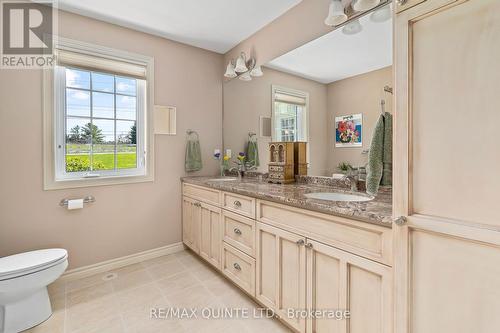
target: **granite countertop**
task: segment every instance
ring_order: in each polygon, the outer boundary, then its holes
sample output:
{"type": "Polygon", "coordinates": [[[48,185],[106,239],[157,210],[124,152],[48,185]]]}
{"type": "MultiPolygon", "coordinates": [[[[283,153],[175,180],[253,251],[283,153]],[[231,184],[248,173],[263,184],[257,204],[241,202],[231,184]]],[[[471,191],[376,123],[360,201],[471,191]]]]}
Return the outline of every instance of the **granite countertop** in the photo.
{"type": "Polygon", "coordinates": [[[322,192],[331,192],[350,193],[367,196],[367,193],[357,192],[351,192],[344,188],[333,186],[328,186],[301,182],[283,185],[277,184],[271,184],[264,181],[259,181],[255,178],[243,178],[242,180],[226,181],[213,181],[216,177],[184,177],[180,179],[186,183],[213,188],[218,190],[230,192],[292,206],[328,214],[343,217],[359,220],[365,222],[391,227],[392,223],[392,192],[390,188],[381,188],[378,194],[373,200],[364,202],[351,202],[329,201],[306,198],[305,193],[322,192]]]}

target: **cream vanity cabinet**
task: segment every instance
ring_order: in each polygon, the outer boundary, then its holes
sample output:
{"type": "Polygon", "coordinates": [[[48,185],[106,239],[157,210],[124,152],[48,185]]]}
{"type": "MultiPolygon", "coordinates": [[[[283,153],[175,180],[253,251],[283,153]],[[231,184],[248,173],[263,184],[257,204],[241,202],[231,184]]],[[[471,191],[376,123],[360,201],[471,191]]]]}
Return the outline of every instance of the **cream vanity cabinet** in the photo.
{"type": "Polygon", "coordinates": [[[183,242],[204,259],[216,267],[229,279],[263,305],[271,309],[286,323],[298,332],[317,333],[329,332],[374,333],[392,333],[392,299],[391,280],[392,248],[391,229],[379,226],[256,199],[232,193],[224,192],[189,184],[183,184],[183,242]],[[322,311],[323,317],[312,318],[309,314],[315,311],[322,311]],[[349,309],[349,319],[344,319],[342,311],[349,309]],[[330,311],[338,309],[342,313],[330,311]],[[328,318],[333,315],[339,319],[328,318]]]}
{"type": "Polygon", "coordinates": [[[213,204],[218,204],[219,191],[183,184],[183,210],[182,214],[183,226],[183,243],[219,270],[221,266],[221,252],[222,248],[221,231],[221,209],[213,204]]]}
{"type": "Polygon", "coordinates": [[[263,201],[259,201],[257,205],[258,218],[256,240],[256,299],[273,310],[292,327],[301,332],[355,332],[385,333],[392,332],[391,268],[384,264],[360,256],[341,249],[352,250],[358,248],[355,252],[368,254],[380,261],[390,262],[390,229],[334,217],[263,201]],[[324,311],[316,317],[309,315],[315,311],[349,309],[348,320],[343,320],[342,314],[324,311]],[[340,320],[332,319],[327,316],[337,316],[340,320]],[[340,231],[344,235],[331,236],[340,231]],[[324,243],[317,240],[322,239],[324,243]]]}

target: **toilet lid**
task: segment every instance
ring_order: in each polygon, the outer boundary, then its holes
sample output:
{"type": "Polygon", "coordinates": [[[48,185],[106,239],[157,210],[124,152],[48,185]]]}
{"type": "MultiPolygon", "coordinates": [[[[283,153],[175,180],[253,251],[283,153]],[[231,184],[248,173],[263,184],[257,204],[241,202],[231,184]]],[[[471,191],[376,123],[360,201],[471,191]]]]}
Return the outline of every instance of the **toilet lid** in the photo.
{"type": "Polygon", "coordinates": [[[54,265],[67,258],[67,251],[64,249],[55,248],[57,249],[46,249],[22,253],[0,258],[0,280],[7,278],[11,278],[34,272],[39,271],[54,265]]]}

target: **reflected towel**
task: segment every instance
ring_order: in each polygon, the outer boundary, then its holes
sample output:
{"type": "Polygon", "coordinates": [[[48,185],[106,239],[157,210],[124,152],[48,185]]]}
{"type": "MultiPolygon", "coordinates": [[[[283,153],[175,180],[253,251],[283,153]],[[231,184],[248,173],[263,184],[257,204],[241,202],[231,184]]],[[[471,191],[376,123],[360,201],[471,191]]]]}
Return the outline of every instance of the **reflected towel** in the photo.
{"type": "Polygon", "coordinates": [[[185,164],[185,168],[186,172],[193,172],[201,170],[203,166],[202,163],[201,150],[200,143],[198,138],[189,138],[186,145],[185,164]]]}
{"type": "Polygon", "coordinates": [[[250,138],[247,147],[247,161],[252,165],[256,167],[260,165],[258,148],[258,144],[256,139],[252,140],[250,138]]]}
{"type": "Polygon", "coordinates": [[[392,185],[392,115],[386,112],[380,116],[376,124],[369,152],[367,169],[366,186],[366,192],[371,195],[376,195],[380,185],[392,185]]]}

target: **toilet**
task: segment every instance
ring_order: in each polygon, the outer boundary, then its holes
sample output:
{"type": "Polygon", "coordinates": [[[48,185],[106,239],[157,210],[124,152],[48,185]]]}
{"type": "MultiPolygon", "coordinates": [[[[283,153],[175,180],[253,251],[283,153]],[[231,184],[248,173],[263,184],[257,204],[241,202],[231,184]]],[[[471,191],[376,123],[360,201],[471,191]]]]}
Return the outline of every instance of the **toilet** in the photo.
{"type": "Polygon", "coordinates": [[[47,286],[61,276],[68,266],[67,251],[63,249],[54,248],[56,249],[46,249],[22,253],[0,258],[0,333],[17,333],[37,325],[48,319],[52,313],[51,305],[47,290],[47,286]]]}

